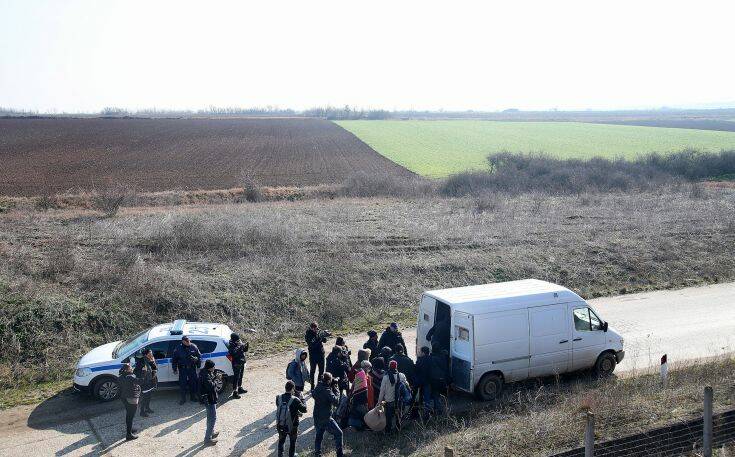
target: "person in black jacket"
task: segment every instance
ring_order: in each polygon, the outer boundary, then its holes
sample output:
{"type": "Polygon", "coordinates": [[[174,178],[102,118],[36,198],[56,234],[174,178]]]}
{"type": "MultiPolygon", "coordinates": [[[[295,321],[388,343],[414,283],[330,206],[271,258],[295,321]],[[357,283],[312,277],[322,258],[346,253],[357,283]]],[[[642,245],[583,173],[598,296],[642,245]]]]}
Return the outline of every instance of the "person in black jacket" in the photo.
{"type": "Polygon", "coordinates": [[[134,417],[138,406],[141,392],[141,381],[134,376],[132,366],[128,363],[123,363],[119,371],[120,398],[125,407],[126,413],[126,440],[133,440],[138,438],[132,426],[134,417]]]}
{"type": "Polygon", "coordinates": [[[208,359],[200,373],[199,380],[200,396],[205,405],[207,416],[206,428],[204,441],[206,445],[213,445],[217,443],[217,437],[220,433],[214,431],[216,420],[216,408],[218,400],[217,388],[219,381],[214,370],[215,364],[211,359],[208,359]]]}
{"type": "Polygon", "coordinates": [[[313,392],[314,405],[313,420],[316,433],[315,444],[315,457],[321,457],[321,449],[324,433],[328,432],[334,436],[336,452],[337,457],[343,457],[343,432],[335,420],[332,416],[333,407],[338,406],[340,400],[338,388],[332,383],[333,379],[331,373],[325,373],[322,377],[318,385],[313,392]]]}
{"type": "Polygon", "coordinates": [[[382,334],[378,343],[378,348],[389,347],[393,353],[395,353],[397,345],[401,344],[405,349],[406,345],[401,333],[398,328],[398,324],[394,322],[390,324],[382,334]]]}
{"type": "Polygon", "coordinates": [[[334,379],[338,379],[338,385],[341,393],[343,390],[346,394],[349,389],[348,373],[351,367],[342,346],[335,345],[326,360],[326,371],[332,375],[334,379]]]}
{"type": "Polygon", "coordinates": [[[417,359],[415,366],[415,385],[420,389],[421,399],[426,410],[431,411],[433,408],[433,401],[431,398],[430,388],[431,370],[431,361],[430,350],[426,345],[421,348],[421,354],[417,359]]]}
{"type": "Polygon", "coordinates": [[[298,433],[299,419],[302,414],[307,412],[307,408],[300,398],[294,394],[295,384],[290,380],[285,383],[285,393],[276,397],[277,417],[277,430],[279,435],[278,446],[278,457],[282,457],[287,436],[289,440],[289,457],[294,457],[295,453],[295,449],[298,433]],[[280,410],[284,404],[288,409],[288,417],[284,419],[285,423],[281,423],[280,410]]]}
{"type": "Polygon", "coordinates": [[[315,384],[315,368],[318,367],[319,371],[318,380],[322,376],[325,370],[325,353],[324,344],[331,335],[329,332],[319,329],[317,322],[312,322],[305,334],[305,340],[307,344],[309,362],[310,364],[310,383],[313,391],[315,384]]]}
{"type": "Polygon", "coordinates": [[[233,378],[233,389],[232,398],[239,399],[241,394],[247,393],[247,390],[242,387],[242,383],[244,371],[246,364],[246,353],[249,349],[249,344],[241,340],[238,334],[232,332],[228,347],[228,352],[231,358],[234,373],[233,378]]]}
{"type": "Polygon", "coordinates": [[[180,404],[186,403],[186,394],[188,389],[191,401],[200,401],[197,397],[198,387],[197,370],[201,365],[201,354],[198,348],[195,344],[191,343],[188,336],[184,336],[181,343],[175,350],[171,359],[173,373],[178,374],[179,380],[179,386],[181,395],[180,404]]]}
{"type": "Polygon", "coordinates": [[[148,417],[153,411],[150,407],[151,396],[157,385],[157,365],[151,349],[147,348],[141,353],[135,355],[135,364],[134,373],[136,377],[141,383],[141,390],[140,405],[139,409],[141,417],[148,417]]]}
{"type": "Polygon", "coordinates": [[[410,386],[416,386],[415,365],[414,361],[405,354],[405,349],[403,345],[399,344],[396,348],[396,352],[391,359],[397,361],[397,368],[398,372],[403,373],[406,377],[408,381],[410,386]]]}
{"type": "Polygon", "coordinates": [[[449,349],[450,334],[451,328],[449,316],[445,316],[435,323],[427,333],[426,338],[433,348],[437,343],[444,351],[449,349]]]}
{"type": "Polygon", "coordinates": [[[369,338],[367,342],[363,344],[363,349],[367,349],[370,350],[370,355],[368,360],[372,361],[375,358],[379,356],[378,335],[375,330],[369,330],[367,333],[369,338]]]}
{"type": "Polygon", "coordinates": [[[445,406],[446,402],[446,396],[448,393],[448,386],[451,384],[449,366],[449,357],[447,351],[443,350],[440,344],[437,344],[432,347],[432,352],[430,358],[430,368],[429,393],[433,409],[435,414],[442,415],[446,412],[445,406]]]}

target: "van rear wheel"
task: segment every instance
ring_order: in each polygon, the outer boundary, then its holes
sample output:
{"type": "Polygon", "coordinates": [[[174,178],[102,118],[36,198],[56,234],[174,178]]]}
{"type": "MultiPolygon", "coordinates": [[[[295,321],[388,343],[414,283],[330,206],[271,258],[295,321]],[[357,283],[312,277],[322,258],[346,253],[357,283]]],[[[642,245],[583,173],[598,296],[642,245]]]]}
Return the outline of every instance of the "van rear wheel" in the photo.
{"type": "Polygon", "coordinates": [[[600,378],[605,378],[611,376],[617,364],[615,356],[609,352],[605,352],[599,356],[595,365],[595,374],[600,378]]]}
{"type": "Polygon", "coordinates": [[[497,374],[490,373],[485,375],[484,375],[478,384],[475,390],[475,394],[478,399],[485,401],[493,401],[498,399],[502,393],[503,385],[502,377],[497,374]]]}

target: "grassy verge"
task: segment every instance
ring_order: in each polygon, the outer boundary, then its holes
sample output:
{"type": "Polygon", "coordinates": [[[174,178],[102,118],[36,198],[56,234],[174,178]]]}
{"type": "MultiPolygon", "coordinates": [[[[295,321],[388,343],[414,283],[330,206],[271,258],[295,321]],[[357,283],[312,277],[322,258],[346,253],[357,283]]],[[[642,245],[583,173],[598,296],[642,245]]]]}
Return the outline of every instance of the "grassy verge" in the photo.
{"type": "Polygon", "coordinates": [[[16,406],[34,404],[39,403],[53,396],[62,391],[71,389],[71,381],[66,380],[56,381],[43,382],[35,384],[24,384],[12,389],[0,389],[0,410],[16,406]]]}
{"type": "Polygon", "coordinates": [[[347,444],[352,456],[391,455],[411,455],[420,456],[441,455],[445,446],[452,446],[458,456],[486,455],[525,456],[547,455],[582,445],[584,428],[582,417],[584,411],[591,410],[596,416],[596,440],[601,441],[617,438],[663,426],[702,415],[703,386],[709,385],[714,388],[715,412],[735,407],[735,358],[721,358],[678,367],[670,372],[670,383],[667,389],[661,388],[657,374],[650,373],[601,381],[580,377],[557,380],[538,381],[512,386],[506,391],[503,399],[497,404],[449,419],[422,424],[411,424],[400,433],[392,436],[368,433],[348,433],[347,444]]]}
{"type": "Polygon", "coordinates": [[[314,320],[336,333],[350,333],[382,328],[391,320],[412,325],[420,293],[430,289],[535,277],[566,285],[586,298],[735,280],[735,259],[731,254],[735,238],[735,192],[731,189],[706,189],[697,195],[674,188],[651,192],[551,196],[540,194],[495,197],[488,203],[468,198],[348,199],[270,202],[211,206],[124,208],[115,217],[101,218],[94,212],[77,210],[11,211],[0,214],[0,340],[5,344],[0,356],[0,388],[69,379],[76,360],[93,346],[127,337],[153,324],[180,318],[228,323],[233,329],[256,328],[256,333],[249,335],[255,355],[264,355],[300,344],[307,323],[314,320]]]}

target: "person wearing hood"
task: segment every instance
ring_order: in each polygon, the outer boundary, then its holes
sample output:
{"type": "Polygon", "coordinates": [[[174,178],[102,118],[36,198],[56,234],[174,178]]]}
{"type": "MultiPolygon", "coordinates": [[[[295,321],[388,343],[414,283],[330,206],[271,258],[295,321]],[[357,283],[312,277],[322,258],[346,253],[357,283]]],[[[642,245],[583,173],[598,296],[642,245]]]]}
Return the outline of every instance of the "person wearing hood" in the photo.
{"type": "Polygon", "coordinates": [[[153,411],[150,407],[151,396],[157,385],[157,365],[153,353],[150,348],[146,349],[135,355],[135,364],[134,373],[136,377],[141,383],[141,389],[140,405],[139,409],[141,417],[148,417],[153,411]]]}
{"type": "Polygon", "coordinates": [[[241,394],[247,393],[247,390],[242,387],[242,383],[244,372],[246,365],[246,353],[249,349],[249,343],[242,341],[237,333],[232,333],[228,345],[228,353],[231,359],[234,374],[233,377],[233,387],[232,398],[239,399],[241,394]]]}
{"type": "Polygon", "coordinates": [[[294,382],[296,395],[301,398],[305,384],[309,379],[309,371],[306,365],[307,353],[304,349],[296,349],[294,360],[290,361],[286,370],[286,378],[294,382]]]}
{"type": "Polygon", "coordinates": [[[344,350],[341,346],[335,345],[326,360],[326,371],[332,375],[334,379],[338,379],[338,384],[341,394],[344,390],[345,394],[349,388],[348,372],[350,367],[347,361],[344,357],[344,350]]]}
{"type": "Polygon", "coordinates": [[[395,360],[389,361],[389,367],[382,379],[378,399],[378,403],[385,401],[386,427],[385,430],[387,434],[392,431],[394,421],[396,421],[397,428],[400,430],[400,415],[396,418],[396,412],[398,405],[398,387],[400,382],[407,383],[406,376],[398,371],[398,366],[395,360]]]}
{"type": "Polygon", "coordinates": [[[406,346],[405,342],[399,329],[397,323],[393,322],[386,329],[381,336],[378,342],[378,348],[389,347],[393,353],[395,353],[397,345],[400,344],[405,348],[406,346]]]}
{"type": "Polygon", "coordinates": [[[363,344],[363,349],[370,350],[370,361],[379,356],[378,335],[375,330],[369,330],[367,333],[369,338],[367,342],[363,344]]]}
{"type": "Polygon", "coordinates": [[[370,355],[371,351],[368,349],[360,349],[358,352],[357,360],[354,365],[353,364],[348,373],[348,379],[350,383],[354,382],[355,377],[358,371],[362,370],[362,361],[370,361],[370,355]]]}
{"type": "Polygon", "coordinates": [[[133,428],[133,419],[136,413],[141,393],[141,380],[136,378],[133,373],[133,369],[129,363],[123,363],[119,371],[120,399],[124,405],[126,413],[125,424],[126,422],[126,440],[130,441],[138,438],[136,432],[133,428]]]}

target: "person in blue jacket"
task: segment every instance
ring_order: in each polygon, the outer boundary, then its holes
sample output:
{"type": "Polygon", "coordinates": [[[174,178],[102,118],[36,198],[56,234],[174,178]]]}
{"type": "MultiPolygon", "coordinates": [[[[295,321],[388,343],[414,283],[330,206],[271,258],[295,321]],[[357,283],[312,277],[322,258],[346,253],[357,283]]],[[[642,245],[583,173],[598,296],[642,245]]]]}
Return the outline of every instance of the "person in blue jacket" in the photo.
{"type": "Polygon", "coordinates": [[[174,374],[178,374],[179,380],[179,386],[181,395],[180,404],[186,403],[186,395],[188,390],[190,396],[190,400],[198,402],[199,398],[198,394],[199,390],[197,371],[201,366],[202,357],[198,348],[195,344],[191,343],[188,336],[184,336],[181,343],[175,350],[172,357],[172,369],[174,374]]]}
{"type": "Polygon", "coordinates": [[[288,364],[286,372],[286,378],[294,382],[296,395],[301,399],[305,384],[309,379],[309,371],[306,365],[305,361],[307,358],[307,352],[302,349],[296,349],[294,359],[288,364]]]}

